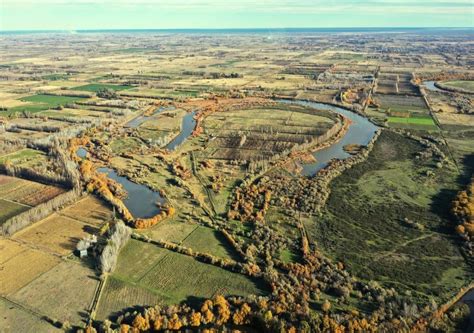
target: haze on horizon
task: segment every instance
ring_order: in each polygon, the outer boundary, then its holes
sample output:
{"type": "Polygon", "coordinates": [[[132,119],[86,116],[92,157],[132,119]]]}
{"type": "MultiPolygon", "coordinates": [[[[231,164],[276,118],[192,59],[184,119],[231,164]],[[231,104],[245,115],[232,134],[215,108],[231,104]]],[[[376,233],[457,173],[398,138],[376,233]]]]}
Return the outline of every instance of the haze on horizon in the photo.
{"type": "Polygon", "coordinates": [[[0,5],[0,30],[66,30],[99,29],[206,28],[262,28],[327,27],[474,27],[474,6],[471,0],[349,0],[168,0],[77,0],[73,1],[61,0],[1,0],[0,5]]]}

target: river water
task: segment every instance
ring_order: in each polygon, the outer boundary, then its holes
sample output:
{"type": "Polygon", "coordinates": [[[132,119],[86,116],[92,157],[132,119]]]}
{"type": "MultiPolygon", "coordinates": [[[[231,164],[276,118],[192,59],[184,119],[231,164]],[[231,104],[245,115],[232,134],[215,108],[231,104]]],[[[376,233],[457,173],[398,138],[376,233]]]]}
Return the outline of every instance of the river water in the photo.
{"type": "Polygon", "coordinates": [[[339,114],[351,120],[352,122],[343,138],[331,146],[316,151],[313,154],[317,162],[304,164],[302,166],[302,175],[311,177],[317,174],[317,172],[327,166],[332,159],[345,159],[352,156],[343,149],[345,145],[350,144],[367,145],[374,136],[378,128],[366,118],[348,110],[335,106],[322,103],[297,101],[283,101],[281,102],[292,103],[310,107],[321,110],[328,110],[339,114]]]}
{"type": "Polygon", "coordinates": [[[156,203],[164,204],[166,201],[159,193],[152,190],[148,187],[144,185],[134,183],[127,179],[126,177],[120,176],[112,169],[103,167],[98,169],[98,172],[105,173],[110,178],[121,184],[128,193],[127,198],[123,200],[124,204],[135,218],[149,218],[158,214],[160,210],[156,203]]]}
{"type": "Polygon", "coordinates": [[[186,114],[183,118],[182,123],[181,130],[179,134],[164,147],[169,150],[174,150],[178,147],[191,135],[194,130],[196,124],[196,120],[194,118],[195,112],[191,112],[186,114]]]}
{"type": "Polygon", "coordinates": [[[163,111],[166,110],[171,110],[175,108],[171,107],[167,107],[169,108],[163,107],[159,107],[151,116],[147,116],[141,115],[136,117],[125,124],[124,127],[135,128],[139,126],[146,121],[151,119],[155,117],[163,111]]]}

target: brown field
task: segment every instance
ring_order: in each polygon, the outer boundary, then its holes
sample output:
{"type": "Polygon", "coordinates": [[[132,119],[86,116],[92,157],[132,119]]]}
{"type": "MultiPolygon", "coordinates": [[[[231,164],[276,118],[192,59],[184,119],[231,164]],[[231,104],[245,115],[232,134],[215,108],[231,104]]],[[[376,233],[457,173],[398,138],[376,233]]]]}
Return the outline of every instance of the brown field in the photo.
{"type": "Polygon", "coordinates": [[[66,261],[57,265],[34,280],[10,296],[13,301],[26,305],[62,322],[67,321],[76,325],[80,323],[83,319],[82,315],[89,310],[98,282],[93,271],[79,263],[75,263],[71,261],[66,261]]]}
{"type": "Polygon", "coordinates": [[[99,199],[93,196],[88,196],[69,206],[61,211],[61,214],[89,224],[95,225],[99,226],[108,221],[112,218],[112,210],[103,202],[99,199]]]}
{"type": "Polygon", "coordinates": [[[51,215],[47,218],[15,234],[13,238],[33,245],[60,255],[67,255],[73,251],[77,242],[87,235],[95,231],[95,229],[83,223],[65,216],[56,213],[51,215]]]}
{"type": "Polygon", "coordinates": [[[3,198],[7,199],[31,206],[36,206],[52,199],[58,195],[63,193],[66,191],[62,188],[31,182],[27,182],[22,188],[11,192],[3,198]]]}
{"type": "Polygon", "coordinates": [[[29,312],[24,310],[7,300],[0,298],[0,331],[3,333],[8,333],[25,332],[25,328],[28,328],[29,332],[54,333],[59,332],[63,332],[63,330],[57,328],[43,320],[37,316],[29,312]]]}
{"type": "Polygon", "coordinates": [[[10,245],[15,242],[7,241],[3,244],[7,249],[8,257],[4,256],[2,249],[0,272],[0,295],[7,295],[15,292],[35,279],[40,275],[57,265],[60,259],[56,257],[36,250],[25,247],[27,246],[10,245]],[[11,246],[11,249],[8,249],[11,246]]]}

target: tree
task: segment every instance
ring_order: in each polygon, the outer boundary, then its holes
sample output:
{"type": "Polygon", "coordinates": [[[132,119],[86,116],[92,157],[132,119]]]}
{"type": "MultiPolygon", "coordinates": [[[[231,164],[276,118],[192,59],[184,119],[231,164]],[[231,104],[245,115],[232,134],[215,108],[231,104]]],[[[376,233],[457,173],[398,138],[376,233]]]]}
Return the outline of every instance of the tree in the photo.
{"type": "Polygon", "coordinates": [[[328,312],[330,310],[331,306],[330,302],[327,300],[325,300],[322,305],[322,307],[321,307],[324,312],[328,312]]]}
{"type": "Polygon", "coordinates": [[[101,88],[96,93],[98,97],[108,99],[117,99],[118,97],[117,93],[114,90],[106,88],[101,88]]]}

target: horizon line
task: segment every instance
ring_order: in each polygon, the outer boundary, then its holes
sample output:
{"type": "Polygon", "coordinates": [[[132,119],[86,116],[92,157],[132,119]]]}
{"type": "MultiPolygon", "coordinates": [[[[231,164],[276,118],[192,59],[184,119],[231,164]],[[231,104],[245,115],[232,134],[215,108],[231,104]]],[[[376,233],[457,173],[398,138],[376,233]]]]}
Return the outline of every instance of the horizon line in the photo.
{"type": "Polygon", "coordinates": [[[7,32],[86,32],[131,31],[208,31],[220,31],[224,30],[229,31],[235,30],[236,31],[275,30],[328,30],[333,29],[337,30],[352,29],[374,30],[375,29],[405,29],[409,30],[420,29],[459,29],[474,30],[474,27],[470,26],[451,26],[447,27],[441,26],[373,26],[375,27],[367,26],[363,26],[341,27],[336,26],[332,27],[253,27],[255,28],[249,27],[215,28],[90,28],[70,29],[66,28],[56,29],[14,29],[4,30],[0,28],[0,33],[7,32]]]}

